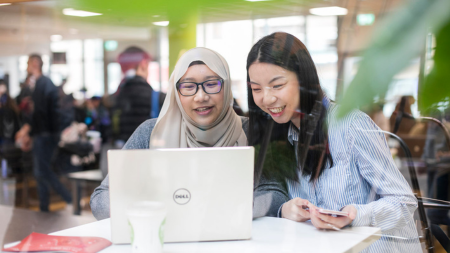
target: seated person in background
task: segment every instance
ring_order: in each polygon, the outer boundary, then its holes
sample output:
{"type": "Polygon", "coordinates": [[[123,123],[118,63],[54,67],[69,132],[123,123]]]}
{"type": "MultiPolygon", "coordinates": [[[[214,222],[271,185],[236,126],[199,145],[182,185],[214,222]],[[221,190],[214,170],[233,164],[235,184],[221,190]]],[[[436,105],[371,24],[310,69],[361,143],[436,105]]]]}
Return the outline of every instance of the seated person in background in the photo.
{"type": "Polygon", "coordinates": [[[412,114],[411,106],[415,103],[415,100],[413,96],[402,96],[400,100],[397,104],[394,111],[391,116],[389,120],[390,124],[390,131],[395,134],[400,136],[405,135],[409,135],[414,126],[415,126],[416,122],[415,120],[407,117],[402,117],[399,125],[396,127],[397,116],[398,116],[400,112],[405,113],[409,115],[413,115],[412,114]]]}
{"type": "MultiPolygon", "coordinates": [[[[186,52],[177,63],[169,81],[169,90],[158,118],[147,120],[138,127],[126,143],[124,149],[186,148],[205,147],[247,146],[247,139],[244,131],[247,127],[247,119],[239,117],[233,110],[233,100],[230,76],[228,65],[222,56],[211,50],[204,48],[195,48],[186,52]]],[[[109,218],[110,214],[109,191],[109,180],[108,175],[99,187],[95,189],[91,197],[91,208],[95,217],[99,219],[109,218]]]]}
{"type": "Polygon", "coordinates": [[[390,153],[385,137],[371,119],[361,111],[355,110],[341,119],[337,118],[338,106],[325,96],[322,90],[314,63],[305,45],[299,40],[290,34],[279,32],[266,36],[255,44],[248,55],[247,64],[249,86],[249,144],[259,148],[259,154],[266,150],[264,166],[257,167],[256,175],[263,175],[255,190],[254,212],[261,216],[274,216],[300,222],[310,220],[316,228],[338,230],[346,226],[372,226],[381,228],[382,237],[363,252],[422,252],[413,216],[418,203],[407,182],[396,167],[390,153]],[[314,127],[310,144],[305,142],[310,121],[303,116],[311,113],[316,103],[320,106],[316,117],[318,122],[314,127]],[[346,212],[348,216],[333,216],[319,212],[319,208],[346,212]],[[267,142],[268,135],[273,137],[267,142]],[[297,151],[306,150],[306,154],[297,151]]]}

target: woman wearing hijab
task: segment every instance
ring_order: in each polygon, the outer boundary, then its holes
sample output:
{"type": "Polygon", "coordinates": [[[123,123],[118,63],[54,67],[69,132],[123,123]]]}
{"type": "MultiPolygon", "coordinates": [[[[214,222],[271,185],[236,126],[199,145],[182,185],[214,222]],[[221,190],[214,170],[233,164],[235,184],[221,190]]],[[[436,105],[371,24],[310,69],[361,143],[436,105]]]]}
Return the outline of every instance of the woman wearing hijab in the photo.
{"type": "MultiPolygon", "coordinates": [[[[247,127],[247,119],[239,117],[233,110],[233,98],[231,90],[231,83],[228,65],[224,58],[216,52],[205,48],[195,48],[186,52],[177,63],[169,81],[169,90],[158,118],[145,121],[135,131],[125,145],[124,149],[186,148],[207,147],[247,146],[247,139],[244,131],[247,127]]],[[[94,215],[98,220],[110,217],[109,188],[109,177],[107,176],[100,186],[96,188],[91,197],[91,208],[94,215]]]]}

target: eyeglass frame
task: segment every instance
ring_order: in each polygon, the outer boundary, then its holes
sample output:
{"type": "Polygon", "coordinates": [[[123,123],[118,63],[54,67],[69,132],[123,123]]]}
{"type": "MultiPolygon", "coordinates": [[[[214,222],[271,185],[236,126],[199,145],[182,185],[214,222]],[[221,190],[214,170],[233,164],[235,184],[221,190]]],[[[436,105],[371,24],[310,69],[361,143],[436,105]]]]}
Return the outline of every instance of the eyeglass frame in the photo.
{"type": "Polygon", "coordinates": [[[203,91],[207,94],[216,94],[220,93],[224,84],[224,79],[222,78],[218,78],[220,79],[213,79],[207,80],[203,82],[199,83],[193,82],[184,82],[178,83],[177,82],[176,87],[179,93],[183,96],[194,96],[199,91],[198,86],[202,86],[203,91]],[[221,81],[221,86],[219,91],[215,93],[210,93],[206,92],[204,85],[204,83],[211,81],[215,81],[216,80],[221,81]],[[186,83],[196,84],[196,90],[194,94],[190,95],[183,95],[180,90],[179,87],[181,84],[185,84],[186,83]]]}

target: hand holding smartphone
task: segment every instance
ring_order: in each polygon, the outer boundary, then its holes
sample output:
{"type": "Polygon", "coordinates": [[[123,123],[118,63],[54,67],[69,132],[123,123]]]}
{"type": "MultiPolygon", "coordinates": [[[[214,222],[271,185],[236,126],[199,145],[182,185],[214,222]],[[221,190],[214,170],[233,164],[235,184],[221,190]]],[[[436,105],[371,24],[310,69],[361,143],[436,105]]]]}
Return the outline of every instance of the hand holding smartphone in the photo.
{"type": "Polygon", "coordinates": [[[331,215],[335,217],[348,217],[348,213],[347,212],[343,212],[339,211],[329,210],[320,208],[319,207],[318,212],[322,214],[326,214],[331,215]]]}

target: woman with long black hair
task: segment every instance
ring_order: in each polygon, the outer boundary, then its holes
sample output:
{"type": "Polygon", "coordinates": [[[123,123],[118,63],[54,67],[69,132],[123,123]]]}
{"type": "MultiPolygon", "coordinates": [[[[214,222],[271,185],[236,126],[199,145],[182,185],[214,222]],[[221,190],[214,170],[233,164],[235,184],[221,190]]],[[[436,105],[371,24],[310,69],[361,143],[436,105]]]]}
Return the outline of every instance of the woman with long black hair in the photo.
{"type": "Polygon", "coordinates": [[[346,226],[372,226],[381,227],[383,237],[368,248],[366,252],[422,252],[412,215],[417,207],[417,202],[408,184],[395,166],[384,136],[379,129],[367,115],[356,109],[341,119],[337,118],[338,105],[325,96],[321,88],[316,69],[308,50],[302,42],[290,34],[279,32],[267,36],[258,41],[252,48],[247,58],[249,115],[249,144],[255,146],[258,153],[255,172],[255,189],[254,216],[276,216],[300,222],[310,220],[314,226],[320,229],[339,229],[346,226]],[[345,212],[346,216],[329,215],[327,210],[345,212]]]}

